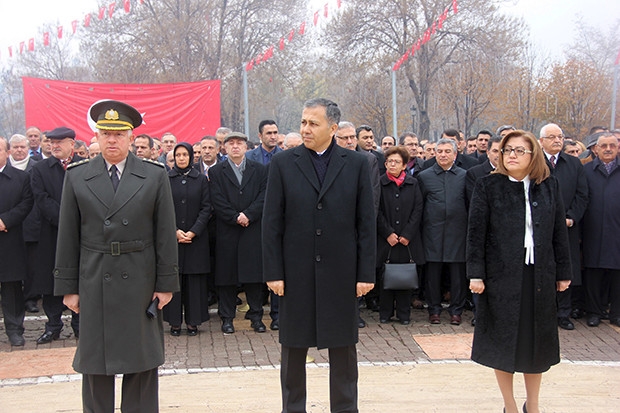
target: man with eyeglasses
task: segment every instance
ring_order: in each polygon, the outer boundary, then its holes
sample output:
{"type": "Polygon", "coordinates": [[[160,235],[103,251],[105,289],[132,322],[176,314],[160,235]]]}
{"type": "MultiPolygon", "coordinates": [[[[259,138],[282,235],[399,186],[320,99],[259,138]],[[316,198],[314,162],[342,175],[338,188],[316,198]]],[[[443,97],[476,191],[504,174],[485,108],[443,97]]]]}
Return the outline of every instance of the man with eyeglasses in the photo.
{"type": "Polygon", "coordinates": [[[584,230],[582,235],[584,275],[584,285],[588,313],[587,325],[593,327],[598,326],[606,311],[607,304],[611,302],[609,317],[610,323],[620,327],[620,245],[618,215],[620,208],[620,169],[618,163],[619,140],[612,132],[601,132],[596,144],[597,148],[597,158],[585,165],[584,169],[589,189],[589,203],[583,218],[583,224],[584,230]]]}
{"type": "Polygon", "coordinates": [[[386,171],[385,162],[385,158],[381,152],[374,150],[374,135],[373,131],[371,127],[367,125],[361,125],[355,130],[358,143],[357,151],[365,151],[370,153],[377,158],[377,162],[379,169],[380,174],[383,175],[386,171]]]}
{"type": "Polygon", "coordinates": [[[418,156],[419,142],[418,138],[416,134],[412,132],[404,132],[399,139],[399,144],[403,146],[407,149],[410,158],[407,164],[406,170],[408,174],[415,175],[423,169],[424,159],[419,157],[418,156]]]}
{"type": "MultiPolygon", "coordinates": [[[[379,167],[377,159],[370,151],[361,150],[360,152],[368,161],[373,197],[375,217],[377,217],[381,192],[379,167]]],[[[358,140],[355,127],[351,122],[345,121],[341,121],[338,125],[338,129],[336,133],[336,144],[341,147],[351,150],[356,151],[358,147],[358,140]]],[[[367,308],[374,311],[378,311],[379,307],[379,289],[377,283],[373,289],[365,296],[365,300],[367,308]]],[[[366,327],[366,323],[358,313],[358,327],[362,328],[366,327]]],[[[360,297],[360,302],[364,298],[360,297]]]]}
{"type": "Polygon", "coordinates": [[[564,140],[564,135],[560,127],[556,124],[551,123],[543,126],[540,131],[539,141],[545,155],[550,172],[558,180],[566,212],[566,224],[568,232],[572,269],[572,280],[570,288],[556,293],[557,301],[557,315],[559,327],[566,330],[574,330],[574,325],[569,317],[578,318],[582,317],[585,304],[582,290],[580,250],[579,246],[580,236],[579,224],[588,204],[588,186],[583,167],[578,159],[563,152],[564,140]]]}

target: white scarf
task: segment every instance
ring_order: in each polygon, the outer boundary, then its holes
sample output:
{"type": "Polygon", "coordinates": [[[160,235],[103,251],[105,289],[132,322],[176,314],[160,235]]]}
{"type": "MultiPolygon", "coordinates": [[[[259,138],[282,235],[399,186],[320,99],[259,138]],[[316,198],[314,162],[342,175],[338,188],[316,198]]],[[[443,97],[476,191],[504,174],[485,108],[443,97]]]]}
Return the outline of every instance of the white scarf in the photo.
{"type": "Polygon", "coordinates": [[[525,232],[524,237],[525,259],[525,265],[534,264],[534,244],[533,231],[532,218],[531,207],[529,201],[529,195],[530,179],[528,174],[522,181],[519,181],[509,175],[509,179],[514,182],[519,182],[523,182],[524,186],[525,200],[525,232]]]}
{"type": "Polygon", "coordinates": [[[28,162],[30,158],[28,156],[26,157],[21,161],[16,161],[10,154],[9,158],[10,164],[14,167],[23,171],[25,171],[26,168],[28,164],[28,162]]]}

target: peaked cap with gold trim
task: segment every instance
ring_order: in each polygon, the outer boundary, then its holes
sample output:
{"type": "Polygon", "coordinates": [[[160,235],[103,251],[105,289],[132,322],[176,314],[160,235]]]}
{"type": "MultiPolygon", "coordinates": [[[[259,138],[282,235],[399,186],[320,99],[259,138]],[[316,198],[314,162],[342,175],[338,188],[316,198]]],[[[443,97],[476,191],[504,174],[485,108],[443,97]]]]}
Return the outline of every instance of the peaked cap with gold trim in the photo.
{"type": "Polygon", "coordinates": [[[122,102],[111,100],[106,100],[93,105],[90,111],[90,116],[92,120],[96,122],[96,128],[102,130],[128,130],[136,128],[142,124],[142,117],[136,109],[129,105],[122,102]]]}

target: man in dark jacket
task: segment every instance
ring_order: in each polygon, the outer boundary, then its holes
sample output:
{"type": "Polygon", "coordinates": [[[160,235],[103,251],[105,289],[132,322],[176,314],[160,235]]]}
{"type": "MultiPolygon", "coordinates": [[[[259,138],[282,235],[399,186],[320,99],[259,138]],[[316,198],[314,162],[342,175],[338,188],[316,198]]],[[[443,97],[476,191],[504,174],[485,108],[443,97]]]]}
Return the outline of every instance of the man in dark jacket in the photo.
{"type": "Polygon", "coordinates": [[[128,151],[133,140],[133,128],[141,125],[142,117],[136,109],[121,102],[106,100],[92,106],[90,116],[96,124],[101,156],[74,164],[68,169],[63,190],[59,226],[59,243],[56,256],[55,293],[65,297],[63,301],[72,311],[81,313],[81,334],[73,364],[74,369],[83,374],[82,397],[84,412],[114,412],[115,374],[123,374],[121,412],[158,412],[158,366],[164,363],[164,344],[161,312],[154,310],[157,319],[150,319],[145,312],[152,302],[161,310],[179,289],[175,216],[169,180],[162,165],[150,160],[141,160],[128,151]]]}
{"type": "Polygon", "coordinates": [[[30,185],[28,174],[7,164],[10,151],[9,142],[4,138],[0,136],[0,194],[0,245],[0,293],[5,329],[11,345],[16,346],[23,346],[25,342],[23,335],[24,328],[23,324],[25,312],[22,282],[26,274],[26,252],[22,229],[22,223],[32,208],[34,202],[30,185]]]}
{"type": "MultiPolygon", "coordinates": [[[[479,164],[479,161],[475,158],[469,155],[461,154],[463,153],[458,152],[454,163],[458,167],[467,170],[479,164]]],[[[454,129],[446,129],[442,134],[442,139],[449,139],[454,141],[458,148],[458,137],[460,136],[458,131],[454,129]]],[[[430,168],[437,163],[436,156],[426,160],[423,166],[423,170],[430,168]]]]}
{"type": "MultiPolygon", "coordinates": [[[[51,140],[52,156],[40,161],[34,165],[31,175],[31,181],[35,204],[40,216],[40,233],[35,284],[40,288],[40,292],[43,296],[42,304],[48,320],[45,326],[45,331],[37,340],[37,344],[45,344],[58,339],[63,326],[61,318],[64,306],[62,297],[54,296],[54,279],[53,272],[56,249],[61,198],[66,168],[70,164],[82,160],[82,158],[74,154],[74,147],[75,131],[65,127],[59,127],[47,133],[47,138],[51,140]]],[[[78,313],[72,313],[71,325],[75,336],[79,338],[79,317],[78,313]]]]}
{"type": "Polygon", "coordinates": [[[588,204],[588,185],[581,162],[576,158],[563,152],[564,134],[557,124],[547,124],[541,128],[539,140],[545,156],[551,174],[557,178],[562,196],[566,212],[566,223],[571,255],[572,277],[570,288],[561,292],[557,291],[558,319],[559,327],[566,330],[574,330],[574,325],[570,320],[573,299],[577,299],[577,304],[575,308],[580,310],[584,308],[583,298],[579,299],[578,293],[582,294],[581,285],[580,233],[579,225],[588,204]]]}
{"type": "Polygon", "coordinates": [[[441,139],[437,142],[436,155],[437,161],[432,167],[421,172],[418,176],[424,201],[424,208],[422,226],[423,245],[425,250],[428,312],[430,324],[439,324],[441,309],[441,284],[442,272],[445,266],[450,276],[450,306],[451,324],[458,326],[461,322],[461,315],[464,307],[466,294],[465,263],[465,246],[467,226],[467,215],[465,185],[466,171],[455,165],[457,150],[456,141],[449,139],[441,139]]]}
{"type": "Polygon", "coordinates": [[[216,239],[215,284],[218,289],[219,301],[219,314],[222,320],[222,333],[229,334],[234,332],[233,320],[236,312],[236,300],[238,284],[243,284],[249,308],[245,318],[251,319],[251,327],[257,332],[262,333],[266,331],[266,327],[262,321],[263,311],[262,302],[263,276],[261,244],[261,225],[267,176],[266,167],[259,163],[246,159],[245,154],[247,150],[247,136],[238,132],[230,132],[224,140],[228,160],[216,164],[210,171],[211,196],[216,220],[216,239]]]}
{"type": "Polygon", "coordinates": [[[272,156],[283,150],[277,145],[278,141],[278,127],[275,121],[271,120],[262,120],[259,124],[259,136],[260,144],[254,149],[246,153],[246,159],[266,165],[270,163],[272,156]]]}
{"type": "Polygon", "coordinates": [[[281,381],[283,412],[306,412],[305,360],[309,347],[328,348],[330,367],[330,411],[357,412],[357,382],[358,378],[356,346],[358,339],[358,313],[357,298],[365,294],[373,288],[375,278],[376,224],[367,160],[356,152],[339,147],[334,140],[340,118],[340,110],[336,104],[326,99],[313,99],[305,103],[301,121],[301,133],[305,145],[282,152],[274,157],[270,165],[268,185],[263,218],[263,250],[264,276],[270,289],[280,296],[280,342],[282,346],[281,381]]]}
{"type": "Polygon", "coordinates": [[[620,245],[618,215],[620,208],[620,173],[618,153],[618,138],[611,133],[605,132],[599,136],[596,146],[598,157],[584,166],[589,192],[589,203],[583,218],[583,225],[584,229],[582,237],[583,253],[583,263],[585,268],[584,283],[588,315],[587,324],[592,327],[598,326],[608,303],[611,302],[609,317],[611,323],[620,326],[620,245]]]}

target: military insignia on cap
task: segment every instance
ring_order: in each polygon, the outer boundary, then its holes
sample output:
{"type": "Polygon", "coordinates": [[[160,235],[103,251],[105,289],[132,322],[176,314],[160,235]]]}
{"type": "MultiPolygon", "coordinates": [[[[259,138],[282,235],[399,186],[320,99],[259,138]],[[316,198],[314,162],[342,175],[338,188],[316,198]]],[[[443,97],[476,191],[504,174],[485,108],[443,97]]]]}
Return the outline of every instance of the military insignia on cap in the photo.
{"type": "Polygon", "coordinates": [[[105,119],[108,120],[117,120],[119,119],[119,115],[117,111],[113,109],[109,109],[111,110],[106,111],[105,115],[105,119]]]}

